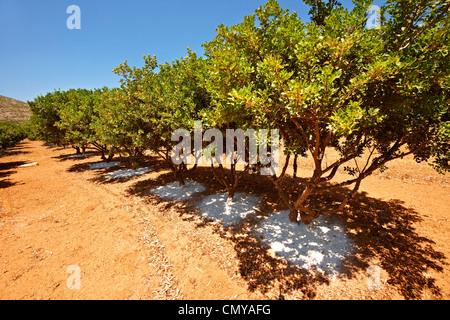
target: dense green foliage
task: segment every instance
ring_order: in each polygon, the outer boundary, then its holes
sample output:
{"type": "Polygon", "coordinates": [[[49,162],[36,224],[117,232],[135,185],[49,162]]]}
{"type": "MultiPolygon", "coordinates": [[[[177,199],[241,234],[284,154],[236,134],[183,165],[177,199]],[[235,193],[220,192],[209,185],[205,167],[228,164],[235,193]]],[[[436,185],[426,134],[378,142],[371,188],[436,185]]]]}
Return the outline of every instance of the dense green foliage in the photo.
{"type": "Polygon", "coordinates": [[[32,101],[27,101],[33,114],[30,120],[33,122],[38,129],[37,135],[42,139],[48,142],[59,144],[65,143],[65,131],[60,129],[57,124],[61,119],[59,113],[63,105],[68,102],[65,96],[64,92],[54,90],[56,91],[44,95],[40,95],[32,101]]]}
{"type": "MultiPolygon", "coordinates": [[[[96,90],[79,90],[58,91],[37,97],[30,105],[34,115],[32,120],[40,129],[40,136],[47,141],[71,145],[84,149],[90,144],[103,152],[126,154],[135,167],[148,149],[165,159],[179,182],[183,184],[181,173],[187,165],[172,163],[171,151],[178,142],[170,139],[175,129],[183,128],[193,132],[195,120],[202,120],[205,128],[279,129],[284,142],[286,157],[310,156],[314,162],[314,172],[304,185],[293,179],[294,186],[283,187],[286,166],[280,174],[269,177],[290,212],[291,221],[297,221],[299,215],[305,224],[324,213],[309,206],[308,198],[314,193],[339,186],[353,186],[341,203],[330,211],[342,210],[358,189],[362,180],[391,161],[412,154],[417,161],[427,161],[439,172],[449,171],[450,112],[449,4],[446,0],[388,1],[381,9],[380,28],[366,28],[370,0],[354,0],[355,6],[350,12],[337,1],[304,1],[311,6],[311,22],[302,21],[295,12],[283,10],[275,0],[270,0],[235,26],[218,26],[216,38],[204,44],[205,57],[200,58],[190,51],[187,56],[171,63],[157,64],[156,57],[144,56],[144,67],[129,67],[126,61],[113,71],[122,78],[120,88],[96,90]],[[339,168],[343,168],[350,176],[347,181],[330,184],[339,168]],[[339,158],[330,164],[323,160],[329,149],[337,151],[339,158]]],[[[237,181],[234,166],[232,181],[215,176],[232,193],[237,181]]]]}
{"type": "Polygon", "coordinates": [[[65,133],[64,139],[68,141],[77,148],[86,149],[88,145],[92,145],[101,152],[107,149],[98,142],[99,139],[92,125],[98,118],[98,106],[104,90],[93,90],[80,89],[76,90],[72,89],[63,93],[67,100],[67,101],[61,105],[58,113],[60,120],[54,124],[60,131],[65,133]]]}
{"type": "Polygon", "coordinates": [[[319,23],[303,23],[296,14],[280,8],[277,2],[271,0],[237,26],[219,26],[216,38],[205,45],[211,66],[210,86],[219,118],[232,122],[239,127],[253,126],[277,127],[284,137],[288,152],[303,154],[308,150],[314,161],[315,171],[296,199],[291,200],[273,176],[275,185],[291,211],[291,220],[296,221],[298,211],[305,223],[322,214],[304,205],[309,196],[333,178],[338,168],[366,155],[363,166],[347,167],[347,171],[355,177],[338,185],[354,185],[354,189],[336,210],[341,210],[356,191],[364,178],[390,161],[413,153],[418,161],[431,160],[438,169],[448,170],[449,61],[448,57],[449,23],[448,13],[449,3],[442,1],[415,1],[389,2],[381,11],[392,16],[378,29],[366,29],[365,24],[370,1],[358,1],[351,12],[335,3],[336,7],[325,6],[319,23]],[[333,163],[325,165],[323,159],[328,147],[337,150],[341,157],[333,163]]]}
{"type": "Polygon", "coordinates": [[[26,138],[26,134],[20,125],[15,124],[11,122],[0,122],[0,150],[4,150],[7,148],[14,147],[15,145],[21,141],[26,138]]]}

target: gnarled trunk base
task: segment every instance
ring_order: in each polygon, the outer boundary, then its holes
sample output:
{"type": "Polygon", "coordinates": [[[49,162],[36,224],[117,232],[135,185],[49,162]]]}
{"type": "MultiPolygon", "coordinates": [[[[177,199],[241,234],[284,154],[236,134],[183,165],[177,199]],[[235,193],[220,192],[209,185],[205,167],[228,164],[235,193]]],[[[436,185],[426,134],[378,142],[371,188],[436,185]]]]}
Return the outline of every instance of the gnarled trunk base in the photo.
{"type": "Polygon", "coordinates": [[[305,211],[298,210],[291,208],[289,214],[289,220],[294,223],[300,223],[300,221],[306,225],[308,225],[312,223],[314,219],[316,219],[321,215],[317,212],[313,214],[304,212],[305,211]]]}

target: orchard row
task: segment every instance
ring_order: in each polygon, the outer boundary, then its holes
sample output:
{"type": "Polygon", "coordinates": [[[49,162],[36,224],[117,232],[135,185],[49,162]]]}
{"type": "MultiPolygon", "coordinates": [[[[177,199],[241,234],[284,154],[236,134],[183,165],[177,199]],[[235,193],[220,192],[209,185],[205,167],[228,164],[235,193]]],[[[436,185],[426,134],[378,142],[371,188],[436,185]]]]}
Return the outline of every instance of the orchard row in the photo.
{"type": "MultiPolygon", "coordinates": [[[[380,10],[380,23],[377,28],[367,29],[369,0],[357,0],[351,12],[335,1],[304,1],[311,6],[311,21],[303,22],[295,12],[282,9],[276,1],[270,0],[235,26],[218,26],[215,38],[204,44],[205,54],[201,57],[188,50],[188,55],[170,63],[158,64],[155,56],[145,55],[143,67],[133,67],[124,62],[113,71],[121,78],[119,88],[58,90],[35,98],[30,104],[33,113],[32,122],[40,138],[50,142],[73,145],[81,151],[89,146],[97,148],[106,159],[116,154],[126,154],[136,167],[148,149],[166,160],[178,182],[183,183],[182,172],[188,168],[185,163],[177,164],[172,161],[171,152],[180,141],[172,141],[172,133],[179,128],[194,132],[194,121],[201,121],[204,130],[251,129],[278,130],[283,141],[286,166],[267,178],[274,186],[290,211],[291,220],[296,221],[299,214],[303,222],[308,223],[323,213],[312,206],[307,198],[330,188],[352,186],[340,204],[330,211],[341,211],[358,189],[363,179],[393,160],[411,154],[419,161],[426,161],[442,172],[448,171],[450,127],[449,104],[450,90],[449,27],[449,2],[444,0],[429,1],[389,1],[380,10]],[[314,169],[306,184],[290,179],[295,186],[286,186],[285,174],[290,157],[310,156],[314,163],[314,169]],[[347,181],[330,183],[340,167],[350,175],[347,181]],[[335,149],[340,157],[331,163],[324,162],[324,156],[329,149],[335,149]]],[[[226,175],[221,164],[211,164],[217,180],[233,194],[241,176],[251,169],[248,162],[242,171],[232,164],[226,175]]]]}

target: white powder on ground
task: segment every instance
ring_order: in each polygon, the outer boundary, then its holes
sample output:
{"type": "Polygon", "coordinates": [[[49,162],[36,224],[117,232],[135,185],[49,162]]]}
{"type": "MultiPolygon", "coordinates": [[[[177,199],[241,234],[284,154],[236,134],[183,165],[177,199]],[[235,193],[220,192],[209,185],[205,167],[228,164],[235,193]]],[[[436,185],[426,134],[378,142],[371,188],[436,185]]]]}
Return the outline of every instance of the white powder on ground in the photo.
{"type": "Polygon", "coordinates": [[[237,192],[234,196],[233,201],[228,201],[228,193],[213,194],[204,198],[199,206],[201,214],[206,218],[210,218],[222,222],[224,226],[228,226],[237,223],[248,215],[253,214],[258,210],[259,204],[259,199],[255,196],[237,192]]]}
{"type": "Polygon", "coordinates": [[[205,191],[206,189],[202,184],[197,182],[191,181],[186,181],[184,186],[181,186],[178,182],[174,182],[166,185],[158,187],[150,191],[150,193],[154,194],[163,198],[171,200],[183,200],[187,199],[196,193],[205,191]]]}
{"type": "Polygon", "coordinates": [[[90,166],[90,169],[96,169],[107,168],[116,166],[120,165],[120,162],[100,162],[102,163],[97,163],[90,166]]]}
{"type": "Polygon", "coordinates": [[[67,159],[74,158],[78,158],[92,156],[96,154],[93,153],[87,153],[83,154],[80,154],[70,155],[66,157],[67,159]]]}
{"type": "MultiPolygon", "coordinates": [[[[298,224],[290,222],[287,211],[283,211],[274,214],[260,221],[255,227],[256,233],[262,236],[264,242],[280,257],[303,269],[309,269],[313,267],[329,276],[334,277],[339,275],[339,265],[351,252],[352,244],[345,231],[345,227],[341,225],[331,216],[322,216],[314,220],[311,225],[307,226],[302,223],[298,224]]],[[[253,195],[237,192],[234,197],[233,201],[228,201],[228,193],[213,194],[203,198],[198,207],[202,216],[221,222],[225,227],[238,223],[250,215],[259,213],[259,198],[253,195]]],[[[170,200],[184,200],[196,193],[205,191],[205,187],[200,183],[187,180],[185,186],[180,186],[177,181],[151,190],[150,193],[157,195],[170,200]]]]}
{"type": "Polygon", "coordinates": [[[351,242],[347,235],[343,226],[329,216],[322,216],[314,220],[311,225],[307,226],[302,223],[299,224],[291,223],[288,217],[289,211],[283,211],[272,215],[260,222],[256,229],[257,233],[263,237],[263,242],[270,246],[276,254],[301,268],[307,269],[314,267],[328,275],[335,276],[339,274],[338,268],[343,259],[351,253],[351,242]]]}
{"type": "Polygon", "coordinates": [[[135,176],[142,175],[146,173],[152,171],[148,168],[144,167],[144,168],[133,169],[129,169],[121,170],[113,172],[107,174],[108,177],[116,179],[121,178],[126,178],[135,176]]]}

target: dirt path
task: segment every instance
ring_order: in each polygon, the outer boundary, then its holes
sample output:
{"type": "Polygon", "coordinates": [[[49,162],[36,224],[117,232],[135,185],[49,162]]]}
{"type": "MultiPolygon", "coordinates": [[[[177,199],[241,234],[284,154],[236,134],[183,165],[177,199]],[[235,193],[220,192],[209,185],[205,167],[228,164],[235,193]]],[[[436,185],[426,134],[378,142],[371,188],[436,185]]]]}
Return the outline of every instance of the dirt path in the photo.
{"type": "MultiPolygon", "coordinates": [[[[188,289],[181,292],[178,278],[173,273],[173,264],[169,261],[164,243],[169,245],[169,251],[177,251],[176,260],[184,260],[188,265],[193,253],[181,254],[178,243],[171,249],[172,238],[188,241],[187,235],[176,235],[171,229],[163,233],[163,243],[159,237],[157,229],[164,228],[149,218],[153,208],[145,208],[132,198],[120,194],[118,187],[91,183],[83,175],[67,171],[75,162],[79,163],[84,160],[61,161],[60,155],[71,154],[72,150],[59,150],[43,147],[41,142],[24,142],[8,156],[1,159],[3,181],[0,191],[0,299],[137,299],[206,298],[229,298],[239,291],[235,283],[226,281],[227,277],[209,258],[203,259],[195,257],[196,262],[185,269],[179,267],[181,275],[189,274],[187,285],[180,284],[188,289]],[[67,282],[75,277],[74,269],[68,270],[69,266],[78,266],[80,273],[80,289],[69,289],[67,282]],[[210,291],[191,292],[190,288],[209,284],[210,291]],[[38,161],[38,166],[22,168],[18,165],[38,161]],[[210,274],[205,274],[206,270],[216,270],[210,274]]],[[[176,231],[182,230],[182,226],[177,226],[176,231]]]]}
{"type": "Polygon", "coordinates": [[[156,171],[134,178],[110,181],[101,178],[108,169],[90,170],[89,166],[100,161],[99,156],[67,159],[74,150],[46,147],[40,142],[25,141],[0,159],[0,277],[0,299],[269,299],[280,298],[281,289],[298,289],[298,293],[283,296],[287,298],[308,298],[311,290],[315,293],[311,297],[322,299],[403,299],[407,281],[417,280],[423,298],[450,298],[450,267],[435,255],[449,256],[449,200],[448,178],[429,174],[417,183],[409,160],[396,165],[389,178],[381,175],[368,178],[363,184],[361,192],[365,195],[354,215],[344,217],[350,232],[355,234],[358,264],[352,265],[350,277],[331,281],[318,281],[296,274],[283,283],[280,275],[288,277],[288,267],[265,252],[261,253],[251,241],[240,234],[228,234],[215,224],[204,224],[198,216],[187,214],[183,203],[155,201],[145,193],[149,187],[163,181],[164,171],[156,171]],[[398,221],[385,221],[384,226],[376,222],[368,229],[378,231],[374,239],[364,235],[359,224],[368,223],[356,213],[368,211],[366,207],[370,207],[380,216],[383,211],[397,212],[405,217],[421,216],[407,225],[405,240],[393,231],[389,239],[380,235],[381,230],[389,231],[387,224],[402,224],[398,221]],[[401,259],[407,259],[411,265],[430,264],[432,270],[421,278],[407,277],[403,280],[396,276],[406,263],[401,259]],[[381,261],[383,290],[367,290],[367,265],[381,261]],[[411,255],[394,257],[407,242],[411,244],[411,255]],[[440,289],[441,296],[429,288],[432,283],[421,283],[429,277],[440,289]],[[25,167],[19,165],[38,161],[39,166],[25,167]],[[79,289],[74,287],[76,276],[80,271],[79,289]],[[410,175],[402,180],[401,172],[406,172],[410,175]],[[384,241],[399,244],[394,246],[385,245],[384,241]]]}

